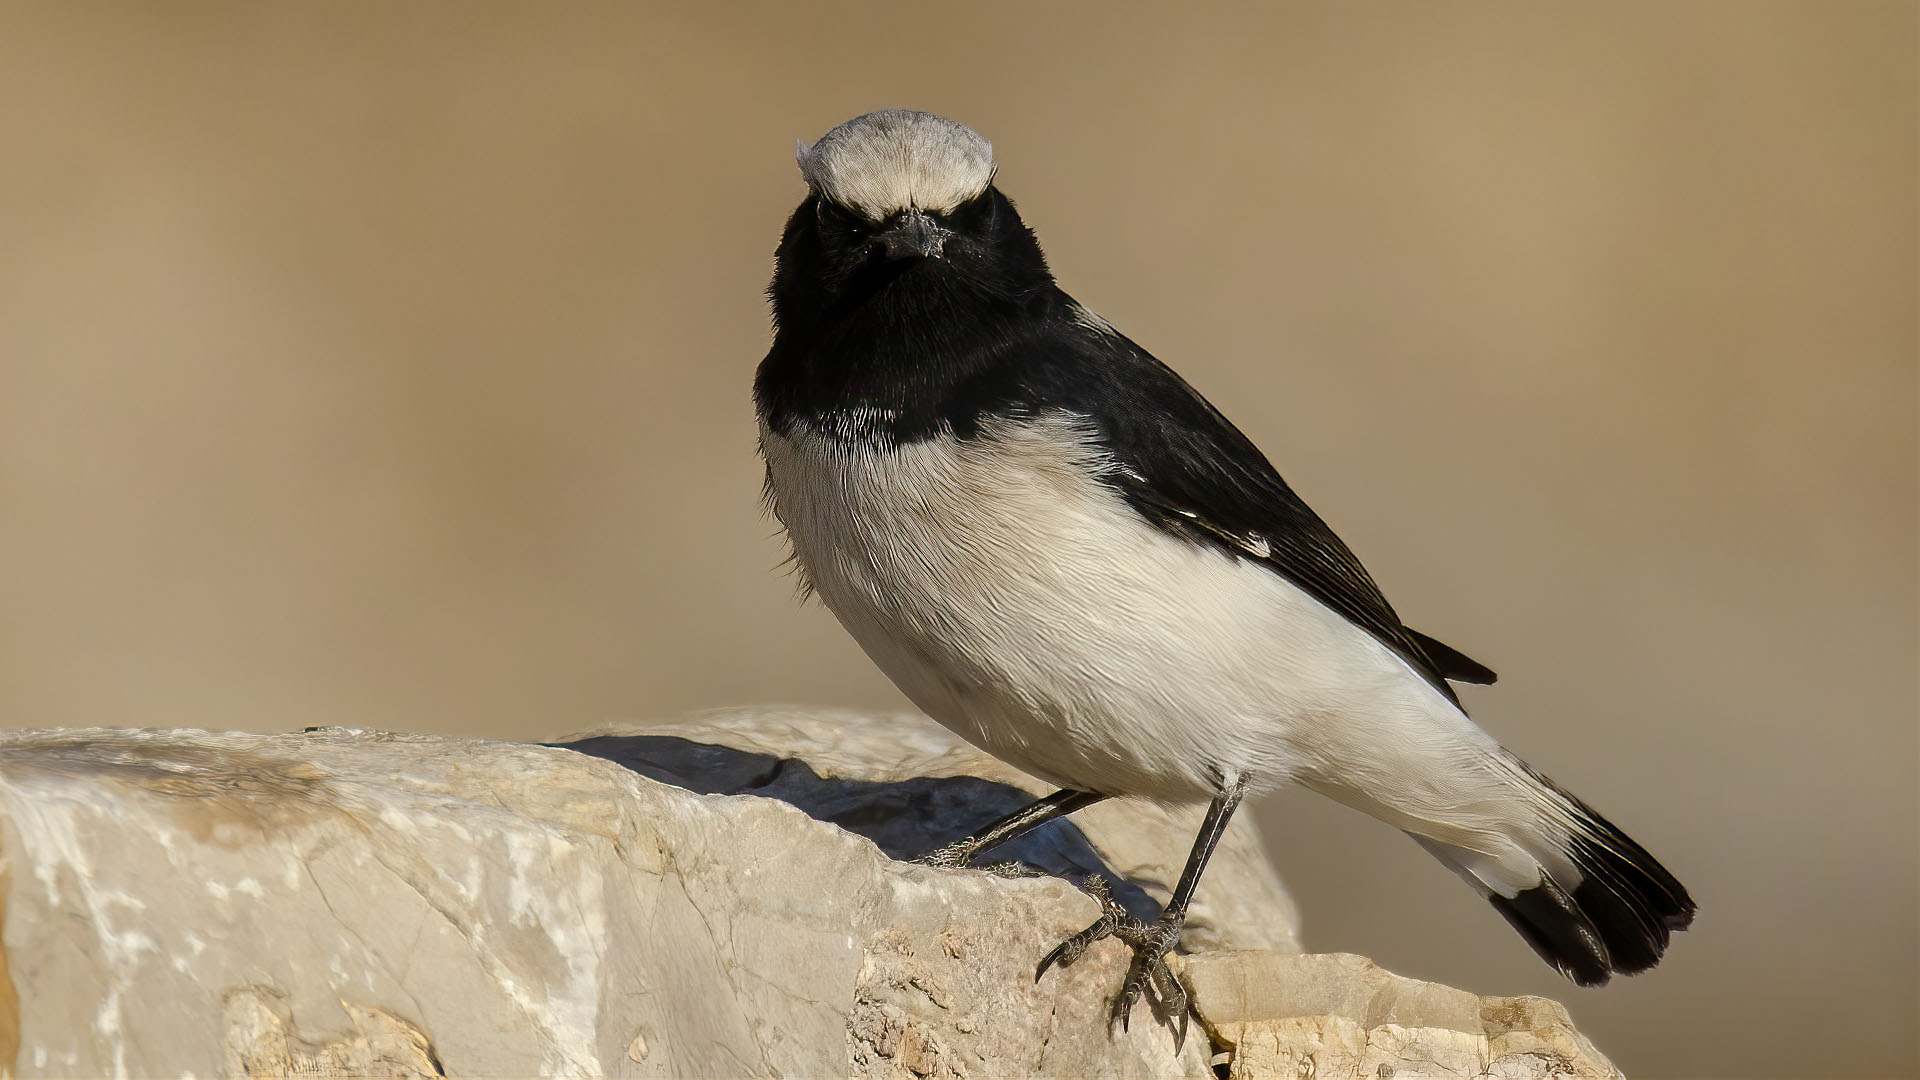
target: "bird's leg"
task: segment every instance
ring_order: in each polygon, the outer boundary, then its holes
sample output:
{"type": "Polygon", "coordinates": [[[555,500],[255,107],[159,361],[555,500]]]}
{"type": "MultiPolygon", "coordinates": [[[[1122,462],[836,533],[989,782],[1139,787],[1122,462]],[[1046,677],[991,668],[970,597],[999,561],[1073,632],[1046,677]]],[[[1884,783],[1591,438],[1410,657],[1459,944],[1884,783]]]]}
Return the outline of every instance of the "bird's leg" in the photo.
{"type": "Polygon", "coordinates": [[[997,821],[978,833],[924,853],[913,861],[918,864],[944,868],[960,868],[969,866],[975,854],[1006,842],[1058,817],[1066,815],[1106,799],[1107,795],[1069,789],[1064,789],[1036,801],[997,821]]]}
{"type": "Polygon", "coordinates": [[[1163,1020],[1178,1018],[1176,1051],[1183,1045],[1188,1023],[1188,996],[1165,962],[1166,955],[1177,945],[1191,900],[1200,878],[1233,813],[1244,797],[1249,780],[1243,774],[1212,800],[1181,877],[1160,917],[1151,924],[1132,918],[1110,898],[1103,880],[1090,879],[1087,892],[1103,905],[1100,920],[1064,941],[1042,960],[1036,972],[1036,981],[1055,962],[1065,966],[1077,960],[1095,942],[1110,935],[1126,943],[1134,954],[1120,992],[1110,1014],[1109,1027],[1116,1023],[1125,1029],[1133,1003],[1152,985],[1150,1000],[1163,1020]]]}

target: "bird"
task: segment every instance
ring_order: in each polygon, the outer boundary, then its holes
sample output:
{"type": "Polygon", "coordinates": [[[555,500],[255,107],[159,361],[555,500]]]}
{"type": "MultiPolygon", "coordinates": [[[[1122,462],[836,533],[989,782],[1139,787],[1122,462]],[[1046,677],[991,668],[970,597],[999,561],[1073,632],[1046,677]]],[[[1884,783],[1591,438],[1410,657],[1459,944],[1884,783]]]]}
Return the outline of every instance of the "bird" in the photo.
{"type": "Polygon", "coordinates": [[[1452,683],[1494,683],[1490,668],[1404,623],[1358,559],[1241,431],[1178,374],[1059,288],[1035,235],[999,187],[992,144],[966,125],[925,111],[886,108],[850,119],[796,150],[807,193],[785,223],[768,292],[775,334],[752,383],[768,502],[803,582],[913,705],[975,746],[1059,788],[1055,793],[922,856],[921,863],[953,868],[1037,826],[1112,797],[1208,806],[1184,870],[1157,920],[1133,918],[1094,880],[1102,916],[1040,960],[1036,980],[1111,936],[1132,951],[1107,1021],[1124,1027],[1141,997],[1184,1038],[1188,998],[1167,964],[1210,855],[1243,799],[1295,782],[1401,829],[1490,901],[1541,958],[1582,987],[1652,968],[1697,910],[1686,888],[1646,850],[1594,810],[1507,750],[1469,718],[1452,683]]]}

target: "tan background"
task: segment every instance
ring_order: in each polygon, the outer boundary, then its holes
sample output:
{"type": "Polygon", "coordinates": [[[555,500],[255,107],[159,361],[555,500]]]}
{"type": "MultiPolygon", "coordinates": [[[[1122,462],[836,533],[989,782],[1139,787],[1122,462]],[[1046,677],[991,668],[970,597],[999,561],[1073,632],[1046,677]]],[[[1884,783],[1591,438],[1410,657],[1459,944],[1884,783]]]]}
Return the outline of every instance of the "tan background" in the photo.
{"type": "Polygon", "coordinates": [[[900,704],[822,610],[797,606],[758,498],[747,383],[769,335],[762,291],[782,219],[801,194],[791,144],[865,109],[906,103],[977,125],[1069,290],[1179,368],[1237,419],[1361,554],[1411,621],[1497,666],[1502,685],[1468,695],[1483,723],[1646,842],[1694,888],[1704,914],[1659,972],[1587,993],[1561,982],[1475,897],[1393,831],[1299,793],[1260,807],[1277,857],[1305,904],[1309,942],[1480,991],[1555,994],[1623,1065],[1644,1076],[1895,1074],[1915,1069],[1916,963],[1916,27],[1911,3],[1735,3],[1170,6],[391,4],[8,4],[0,17],[0,717],[11,726],[121,724],[281,730],[330,723],[525,737],[698,706],[765,701],[900,704]]]}

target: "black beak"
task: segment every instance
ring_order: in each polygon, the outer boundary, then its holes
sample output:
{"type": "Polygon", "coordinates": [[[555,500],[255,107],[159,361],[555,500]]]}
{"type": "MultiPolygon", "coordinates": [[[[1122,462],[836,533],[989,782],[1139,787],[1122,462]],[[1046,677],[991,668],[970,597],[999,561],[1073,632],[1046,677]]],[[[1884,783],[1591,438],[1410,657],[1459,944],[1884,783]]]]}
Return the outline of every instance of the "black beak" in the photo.
{"type": "Polygon", "coordinates": [[[909,209],[900,215],[879,237],[889,260],[909,258],[940,258],[945,241],[950,234],[949,230],[918,209],[909,209]]]}

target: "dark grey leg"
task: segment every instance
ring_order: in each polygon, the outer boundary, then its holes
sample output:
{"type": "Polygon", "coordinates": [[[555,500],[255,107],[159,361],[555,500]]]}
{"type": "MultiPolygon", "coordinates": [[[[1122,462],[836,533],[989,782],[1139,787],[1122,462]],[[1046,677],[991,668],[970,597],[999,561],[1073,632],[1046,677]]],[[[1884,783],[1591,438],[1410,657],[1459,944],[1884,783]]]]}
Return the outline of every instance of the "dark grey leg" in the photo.
{"type": "Polygon", "coordinates": [[[1063,789],[1026,806],[994,823],[978,833],[927,852],[914,860],[918,864],[949,868],[968,867],[974,855],[1008,841],[1052,820],[1105,800],[1107,795],[1069,789],[1063,789]]]}
{"type": "Polygon", "coordinates": [[[1170,1021],[1177,1016],[1176,1051],[1183,1045],[1188,1023],[1187,995],[1165,964],[1165,957],[1176,945],[1193,896],[1203,871],[1248,786],[1248,777],[1240,776],[1212,800],[1181,877],[1159,919],[1148,925],[1130,917],[1107,895],[1104,886],[1088,890],[1104,906],[1101,918],[1083,931],[1066,939],[1042,960],[1036,972],[1036,981],[1054,962],[1066,967],[1079,958],[1092,944],[1108,936],[1117,937],[1132,948],[1134,955],[1109,1019],[1125,1028],[1133,1005],[1151,982],[1157,999],[1157,1012],[1170,1021]]]}

